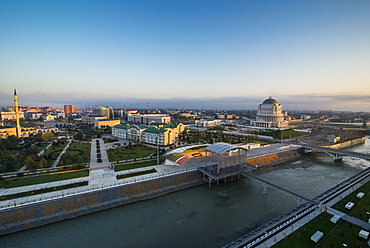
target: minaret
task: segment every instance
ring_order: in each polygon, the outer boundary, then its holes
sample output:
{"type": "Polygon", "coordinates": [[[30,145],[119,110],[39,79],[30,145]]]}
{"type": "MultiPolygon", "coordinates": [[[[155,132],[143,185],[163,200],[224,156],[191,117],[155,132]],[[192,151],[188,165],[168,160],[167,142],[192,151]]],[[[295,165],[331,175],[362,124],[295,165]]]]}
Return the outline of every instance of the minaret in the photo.
{"type": "Polygon", "coordinates": [[[21,130],[19,118],[19,112],[18,103],[18,99],[16,91],[16,89],[14,89],[14,105],[16,117],[16,136],[19,138],[21,135],[21,130]]]}

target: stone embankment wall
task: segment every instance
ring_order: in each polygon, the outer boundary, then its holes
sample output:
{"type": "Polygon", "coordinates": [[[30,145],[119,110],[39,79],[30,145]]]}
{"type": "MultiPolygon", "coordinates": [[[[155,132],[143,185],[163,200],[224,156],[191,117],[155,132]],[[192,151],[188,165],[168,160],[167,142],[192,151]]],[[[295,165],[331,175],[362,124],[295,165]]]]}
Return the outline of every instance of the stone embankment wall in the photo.
{"type": "Polygon", "coordinates": [[[258,167],[254,170],[250,171],[250,173],[257,174],[257,173],[261,173],[270,169],[273,167],[278,165],[282,163],[297,159],[301,156],[297,149],[294,150],[286,151],[278,153],[274,153],[247,159],[246,161],[248,164],[258,167]]]}
{"type": "Polygon", "coordinates": [[[157,197],[180,190],[200,185],[206,183],[202,179],[201,173],[197,171],[193,171],[159,178],[142,182],[124,185],[95,191],[57,199],[16,207],[6,210],[0,211],[0,220],[1,224],[0,231],[0,235],[11,233],[43,225],[76,217],[114,207],[142,200],[145,200],[157,197]]]}
{"type": "Polygon", "coordinates": [[[362,137],[360,138],[351,140],[336,144],[334,144],[326,147],[328,147],[338,149],[340,149],[353,146],[355,145],[362,144],[365,142],[366,138],[367,137],[362,137]]]}
{"type": "MultiPolygon", "coordinates": [[[[135,183],[99,190],[87,193],[83,193],[71,196],[16,207],[0,211],[0,235],[7,234],[64,220],[127,204],[143,200],[154,198],[180,190],[200,185],[206,183],[202,178],[202,174],[198,171],[192,171],[183,173],[135,183]]],[[[287,151],[260,156],[246,159],[246,162],[257,167],[256,172],[260,173],[281,163],[296,159],[300,157],[298,150],[287,151]]]]}

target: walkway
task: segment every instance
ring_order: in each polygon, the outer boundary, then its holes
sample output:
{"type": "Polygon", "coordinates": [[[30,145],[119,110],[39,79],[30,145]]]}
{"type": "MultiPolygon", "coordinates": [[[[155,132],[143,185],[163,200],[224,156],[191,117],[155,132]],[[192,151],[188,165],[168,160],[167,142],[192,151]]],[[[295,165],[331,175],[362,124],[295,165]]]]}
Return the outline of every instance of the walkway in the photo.
{"type": "MultiPolygon", "coordinates": [[[[266,247],[270,247],[281,240],[294,231],[306,224],[315,217],[322,212],[326,210],[328,213],[335,214],[342,213],[338,211],[331,208],[331,206],[356,190],[366,183],[370,181],[370,177],[358,182],[354,185],[350,185],[346,190],[332,199],[324,205],[319,206],[315,211],[304,217],[300,220],[276,234],[270,237],[265,241],[256,246],[262,248],[266,247]]],[[[363,221],[357,219],[353,217],[347,216],[351,218],[344,217],[344,220],[359,224],[362,228],[363,225],[366,230],[370,230],[370,226],[363,223],[363,221]]],[[[344,212],[343,214],[339,216],[345,216],[344,212]]],[[[252,247],[251,245],[246,247],[252,247]]]]}
{"type": "Polygon", "coordinates": [[[102,138],[98,138],[96,139],[92,139],[91,143],[90,162],[90,172],[91,170],[100,169],[108,169],[109,167],[109,161],[108,156],[106,151],[107,149],[102,138]],[[96,150],[97,142],[95,141],[99,141],[101,157],[102,162],[100,163],[97,162],[97,148],[96,150]]]}
{"type": "Polygon", "coordinates": [[[66,146],[65,146],[63,150],[59,155],[57,159],[56,159],[51,167],[54,168],[58,166],[56,165],[58,165],[61,158],[64,153],[66,152],[72,141],[73,140],[68,140],[68,142],[66,146]]]}
{"type": "Polygon", "coordinates": [[[289,190],[277,185],[260,178],[246,172],[245,172],[241,174],[244,175],[246,177],[252,178],[260,181],[282,192],[285,192],[294,196],[302,199],[308,202],[313,204],[318,205],[318,203],[308,198],[293,192],[289,190]]]}
{"type": "Polygon", "coordinates": [[[342,212],[338,210],[334,209],[330,207],[327,207],[327,212],[333,215],[337,215],[341,216],[342,219],[355,225],[362,227],[363,229],[370,230],[370,224],[357,218],[353,217],[342,212]]]}
{"type": "Polygon", "coordinates": [[[310,144],[304,143],[291,143],[290,141],[290,144],[297,145],[304,147],[308,149],[313,150],[324,152],[335,158],[340,158],[344,156],[348,156],[352,157],[361,158],[370,161],[370,154],[357,152],[352,151],[348,150],[337,149],[310,144]]]}

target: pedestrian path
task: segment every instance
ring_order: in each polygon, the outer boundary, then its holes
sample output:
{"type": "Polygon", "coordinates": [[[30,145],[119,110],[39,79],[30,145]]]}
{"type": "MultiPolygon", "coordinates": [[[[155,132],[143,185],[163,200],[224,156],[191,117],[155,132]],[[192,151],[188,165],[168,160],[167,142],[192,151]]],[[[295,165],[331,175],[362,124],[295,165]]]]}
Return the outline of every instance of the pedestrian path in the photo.
{"type": "Polygon", "coordinates": [[[353,224],[361,227],[367,230],[370,230],[370,224],[366,222],[352,216],[346,214],[338,210],[334,209],[330,207],[328,207],[327,210],[327,212],[333,215],[338,215],[344,220],[353,224]]]}
{"type": "Polygon", "coordinates": [[[98,138],[96,139],[92,139],[91,143],[90,162],[90,170],[109,168],[110,165],[109,162],[108,156],[106,150],[106,144],[104,144],[104,142],[102,138],[98,138]],[[100,150],[101,158],[102,162],[98,163],[97,160],[97,142],[95,141],[99,141],[100,150]]]}
{"type": "Polygon", "coordinates": [[[348,215],[340,211],[331,208],[333,205],[359,188],[370,180],[370,178],[365,178],[367,179],[363,180],[349,188],[334,198],[324,205],[324,204],[319,205],[316,210],[301,219],[283,230],[272,236],[268,239],[257,246],[255,246],[259,248],[270,247],[284,238],[293,232],[306,224],[311,220],[321,213],[325,211],[331,214],[337,214],[342,217],[343,220],[348,221],[365,229],[370,231],[370,224],[356,218],[348,215]]]}
{"type": "Polygon", "coordinates": [[[64,153],[66,152],[70,145],[72,141],[73,140],[68,140],[68,142],[66,146],[65,146],[63,150],[59,155],[57,159],[56,159],[51,167],[54,168],[58,165],[61,158],[64,153]]]}
{"type": "Polygon", "coordinates": [[[41,156],[45,151],[51,147],[53,143],[51,141],[51,143],[47,145],[44,149],[37,154],[37,156],[41,156]]]}

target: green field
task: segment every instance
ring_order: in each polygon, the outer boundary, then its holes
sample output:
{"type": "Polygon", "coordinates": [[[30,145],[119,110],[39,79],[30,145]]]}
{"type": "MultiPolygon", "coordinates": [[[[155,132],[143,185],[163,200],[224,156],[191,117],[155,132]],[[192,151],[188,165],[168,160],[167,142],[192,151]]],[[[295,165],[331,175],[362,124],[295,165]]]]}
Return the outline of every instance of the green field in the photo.
{"type": "Polygon", "coordinates": [[[62,166],[80,163],[89,163],[90,161],[90,151],[91,147],[90,143],[77,142],[73,142],[69,147],[66,152],[67,153],[63,154],[62,159],[61,158],[62,164],[60,161],[59,165],[64,165],[62,166]]]}
{"type": "Polygon", "coordinates": [[[151,147],[140,145],[134,145],[130,146],[121,147],[113,149],[108,149],[107,151],[109,159],[110,162],[126,160],[131,159],[143,158],[147,157],[156,152],[156,149],[151,147]]]}
{"type": "Polygon", "coordinates": [[[350,223],[342,220],[336,224],[330,222],[332,215],[324,212],[318,216],[314,219],[279,242],[272,247],[277,248],[283,248],[290,247],[309,248],[320,247],[324,248],[329,247],[344,247],[343,244],[345,244],[349,247],[367,247],[366,240],[357,237],[361,228],[350,223]],[[324,233],[323,239],[317,244],[313,242],[310,238],[316,231],[320,231],[324,233]]]}
{"type": "MultiPolygon", "coordinates": [[[[324,237],[336,226],[332,222],[331,224],[330,219],[333,215],[324,212],[305,225],[288,236],[273,246],[275,248],[285,248],[290,247],[309,248],[317,246],[310,238],[316,231],[320,231],[324,233],[324,237]]],[[[287,227],[290,228],[292,227],[287,227]]]]}
{"type": "MultiPolygon", "coordinates": [[[[342,245],[345,244],[349,247],[368,247],[365,240],[359,237],[359,233],[362,228],[342,220],[336,225],[330,222],[331,215],[325,212],[320,215],[272,247],[345,247],[342,245]],[[309,238],[318,230],[321,231],[325,234],[323,240],[319,242],[318,246],[309,238]]],[[[340,201],[333,205],[334,208],[342,212],[366,222],[370,219],[370,197],[368,193],[370,189],[370,181],[340,201]],[[356,205],[350,210],[346,209],[345,206],[348,202],[352,202],[356,205]],[[360,192],[364,192],[365,195],[361,200],[355,196],[360,192]]]]}
{"type": "Polygon", "coordinates": [[[367,222],[370,217],[370,214],[366,214],[370,212],[370,194],[369,196],[370,188],[370,182],[369,182],[365,184],[359,189],[358,189],[351,194],[339,201],[332,207],[342,212],[347,214],[364,221],[367,222]],[[348,202],[352,202],[356,205],[350,210],[346,209],[345,206],[348,202]],[[361,199],[357,198],[356,195],[360,192],[364,192],[365,196],[361,199]]]}
{"type": "Polygon", "coordinates": [[[89,175],[89,170],[83,170],[69,172],[65,172],[51,173],[47,175],[43,174],[42,175],[28,176],[15,178],[3,179],[0,182],[0,188],[9,188],[25,186],[29,185],[45,183],[63,180],[71,179],[76,178],[85,177],[89,175]]]}

